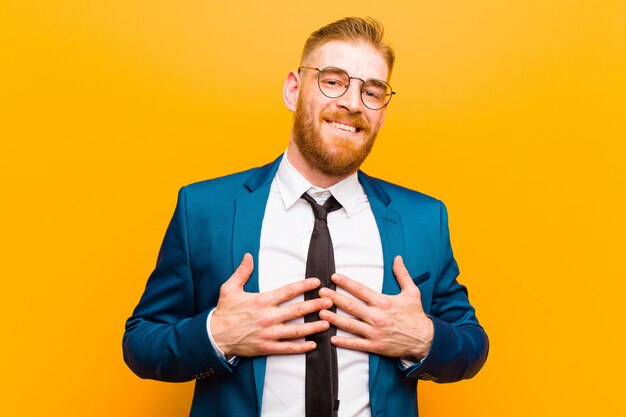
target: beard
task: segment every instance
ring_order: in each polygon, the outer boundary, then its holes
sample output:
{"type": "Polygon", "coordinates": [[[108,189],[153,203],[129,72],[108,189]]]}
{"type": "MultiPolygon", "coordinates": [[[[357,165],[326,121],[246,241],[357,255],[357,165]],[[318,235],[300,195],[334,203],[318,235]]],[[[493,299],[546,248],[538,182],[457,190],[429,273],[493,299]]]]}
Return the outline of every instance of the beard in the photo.
{"type": "Polygon", "coordinates": [[[321,111],[316,125],[312,114],[304,103],[302,93],[299,97],[293,123],[293,139],[303,157],[309,164],[325,174],[335,176],[343,176],[356,172],[371,151],[378,133],[379,127],[372,128],[367,120],[360,113],[321,111]],[[341,135],[334,135],[330,133],[323,135],[321,131],[321,125],[326,124],[325,119],[345,120],[350,122],[357,127],[357,132],[361,134],[359,138],[351,138],[341,135]]]}

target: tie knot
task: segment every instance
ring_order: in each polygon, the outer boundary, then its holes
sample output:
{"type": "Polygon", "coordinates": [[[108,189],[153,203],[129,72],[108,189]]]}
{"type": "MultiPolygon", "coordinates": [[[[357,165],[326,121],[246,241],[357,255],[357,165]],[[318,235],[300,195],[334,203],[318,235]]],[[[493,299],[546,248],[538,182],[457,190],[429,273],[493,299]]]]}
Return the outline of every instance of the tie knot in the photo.
{"type": "Polygon", "coordinates": [[[328,213],[342,208],[342,205],[331,195],[326,201],[323,205],[319,205],[311,196],[305,193],[300,197],[307,201],[311,206],[313,210],[314,215],[315,219],[326,220],[328,213]]]}

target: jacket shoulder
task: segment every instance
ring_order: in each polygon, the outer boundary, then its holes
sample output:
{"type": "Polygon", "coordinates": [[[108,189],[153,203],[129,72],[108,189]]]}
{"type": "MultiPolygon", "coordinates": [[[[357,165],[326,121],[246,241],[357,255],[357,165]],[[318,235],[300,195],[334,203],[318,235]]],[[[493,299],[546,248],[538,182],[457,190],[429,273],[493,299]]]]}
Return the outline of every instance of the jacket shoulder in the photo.
{"type": "Polygon", "coordinates": [[[223,176],[192,183],[184,186],[179,190],[178,199],[178,205],[182,205],[189,216],[198,216],[203,217],[210,213],[214,213],[229,212],[240,195],[247,193],[246,184],[253,175],[257,172],[259,168],[254,168],[248,170],[223,176]]]}
{"type": "Polygon", "coordinates": [[[216,178],[193,183],[182,188],[180,192],[184,192],[189,196],[194,196],[211,195],[214,197],[219,193],[223,193],[223,198],[237,195],[245,189],[251,193],[262,187],[271,183],[282,157],[282,154],[274,161],[262,166],[216,178]]]}
{"type": "Polygon", "coordinates": [[[223,176],[191,183],[182,187],[186,191],[187,195],[201,195],[207,193],[213,193],[221,191],[241,189],[245,185],[246,181],[260,168],[254,168],[223,176]]]}
{"type": "MultiPolygon", "coordinates": [[[[439,199],[420,192],[388,181],[373,177],[363,175],[363,178],[370,184],[371,188],[381,190],[383,195],[388,197],[390,206],[398,208],[403,208],[406,206],[411,207],[429,208],[439,210],[443,204],[439,199]]],[[[379,190],[377,193],[381,194],[379,190]]]]}

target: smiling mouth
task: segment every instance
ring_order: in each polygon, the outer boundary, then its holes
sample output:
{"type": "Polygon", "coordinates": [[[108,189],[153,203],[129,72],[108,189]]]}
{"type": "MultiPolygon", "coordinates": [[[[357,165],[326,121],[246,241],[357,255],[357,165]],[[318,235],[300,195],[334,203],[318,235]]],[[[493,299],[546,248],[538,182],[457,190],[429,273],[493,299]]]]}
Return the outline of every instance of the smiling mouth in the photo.
{"type": "Polygon", "coordinates": [[[346,125],[338,122],[332,121],[327,122],[333,127],[337,128],[344,131],[355,133],[359,131],[360,129],[354,126],[346,125]]]}

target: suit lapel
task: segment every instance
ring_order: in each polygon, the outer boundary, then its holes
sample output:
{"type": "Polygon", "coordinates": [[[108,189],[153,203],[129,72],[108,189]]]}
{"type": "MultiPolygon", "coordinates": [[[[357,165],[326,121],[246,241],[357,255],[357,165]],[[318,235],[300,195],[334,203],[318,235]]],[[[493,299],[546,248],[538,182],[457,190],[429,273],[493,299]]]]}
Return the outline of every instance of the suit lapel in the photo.
{"type": "Polygon", "coordinates": [[[232,258],[233,270],[239,265],[245,253],[251,253],[254,260],[255,267],[249,280],[246,284],[244,289],[249,292],[259,292],[258,277],[258,257],[262,224],[265,209],[269,190],[269,186],[257,190],[257,192],[244,194],[238,197],[236,201],[233,234],[233,243],[232,258]]]}
{"type": "Polygon", "coordinates": [[[404,234],[400,215],[394,210],[389,207],[391,199],[376,180],[359,171],[359,180],[366,193],[379,230],[383,252],[384,272],[382,291],[385,294],[395,295],[399,293],[400,289],[393,274],[392,268],[393,260],[397,255],[404,256],[404,234]]]}
{"type": "Polygon", "coordinates": [[[272,182],[282,156],[271,163],[257,169],[244,184],[245,191],[236,198],[233,231],[233,238],[232,259],[233,271],[238,265],[246,252],[251,253],[254,259],[255,267],[251,276],[245,287],[246,292],[259,292],[257,260],[260,246],[260,238],[263,219],[272,182]]]}
{"type": "MultiPolygon", "coordinates": [[[[246,252],[251,253],[255,263],[255,267],[251,276],[243,289],[248,292],[259,292],[258,271],[258,259],[260,244],[260,239],[263,219],[272,181],[282,156],[272,163],[258,169],[248,180],[245,185],[246,191],[236,199],[233,232],[232,264],[234,270],[238,265],[246,252]]],[[[266,362],[266,356],[252,358],[253,363],[254,377],[257,399],[257,409],[260,414],[263,391],[266,362]]]]}
{"type": "MultiPolygon", "coordinates": [[[[391,200],[389,196],[376,181],[359,170],[359,180],[367,195],[379,231],[383,253],[383,257],[384,273],[383,278],[382,293],[392,295],[398,294],[400,289],[393,273],[392,267],[394,258],[399,255],[404,257],[404,234],[400,216],[397,212],[389,207],[391,200]]],[[[375,380],[380,359],[380,355],[369,354],[369,373],[370,399],[373,404],[375,400],[375,380]]]]}

